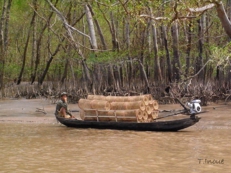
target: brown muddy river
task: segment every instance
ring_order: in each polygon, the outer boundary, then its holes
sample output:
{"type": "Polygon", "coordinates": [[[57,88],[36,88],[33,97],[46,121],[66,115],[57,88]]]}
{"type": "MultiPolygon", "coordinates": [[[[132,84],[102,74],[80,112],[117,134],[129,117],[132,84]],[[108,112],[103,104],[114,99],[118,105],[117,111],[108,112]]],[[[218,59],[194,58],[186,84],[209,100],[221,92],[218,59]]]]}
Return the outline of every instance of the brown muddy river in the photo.
{"type": "MultiPolygon", "coordinates": [[[[45,100],[5,100],[0,102],[0,171],[1,173],[28,172],[40,172],[44,173],[59,172],[98,173],[158,173],[162,172],[169,173],[231,173],[231,144],[230,140],[231,132],[231,103],[224,105],[218,104],[202,108],[210,112],[199,115],[203,118],[198,124],[184,130],[177,132],[146,132],[126,131],[108,130],[80,129],[68,128],[57,123],[53,115],[55,105],[51,104],[45,100]],[[42,108],[48,113],[35,112],[36,108],[42,108]]],[[[181,108],[176,105],[161,105],[159,109],[166,109],[181,108]]],[[[70,105],[71,108],[75,109],[77,105],[70,105]]]]}

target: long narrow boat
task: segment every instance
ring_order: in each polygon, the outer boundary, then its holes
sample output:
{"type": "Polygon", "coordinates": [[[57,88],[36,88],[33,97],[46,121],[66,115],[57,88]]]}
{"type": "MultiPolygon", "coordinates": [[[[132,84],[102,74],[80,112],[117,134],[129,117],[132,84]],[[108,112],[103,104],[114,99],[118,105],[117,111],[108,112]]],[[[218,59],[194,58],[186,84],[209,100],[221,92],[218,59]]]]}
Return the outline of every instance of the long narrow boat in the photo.
{"type": "Polygon", "coordinates": [[[178,131],[184,129],[193,125],[198,122],[199,122],[200,118],[196,116],[191,117],[178,120],[164,121],[160,121],[147,123],[127,122],[106,122],[88,121],[84,121],[76,119],[70,119],[57,116],[56,115],[56,119],[62,124],[68,127],[81,128],[88,128],[103,129],[107,129],[126,130],[147,131],[178,131]]]}

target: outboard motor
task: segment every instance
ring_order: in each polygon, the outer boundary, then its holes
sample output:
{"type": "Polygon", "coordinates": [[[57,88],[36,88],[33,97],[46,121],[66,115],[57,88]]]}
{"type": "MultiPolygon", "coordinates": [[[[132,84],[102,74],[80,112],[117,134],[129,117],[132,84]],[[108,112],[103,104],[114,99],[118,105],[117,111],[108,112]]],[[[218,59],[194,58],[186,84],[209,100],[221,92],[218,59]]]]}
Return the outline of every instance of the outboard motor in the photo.
{"type": "Polygon", "coordinates": [[[190,114],[194,114],[202,112],[201,111],[201,105],[200,107],[201,100],[197,99],[198,100],[192,100],[192,101],[187,103],[187,105],[190,109],[190,114]]]}

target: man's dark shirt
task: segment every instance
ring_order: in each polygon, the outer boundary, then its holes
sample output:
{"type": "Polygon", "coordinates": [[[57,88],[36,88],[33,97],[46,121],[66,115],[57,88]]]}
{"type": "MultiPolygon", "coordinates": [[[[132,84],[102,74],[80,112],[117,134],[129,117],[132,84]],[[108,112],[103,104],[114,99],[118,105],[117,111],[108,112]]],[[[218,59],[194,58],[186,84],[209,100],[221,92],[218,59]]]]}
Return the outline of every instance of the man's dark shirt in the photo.
{"type": "Polygon", "coordinates": [[[67,114],[71,115],[70,111],[69,113],[67,106],[68,108],[67,103],[63,102],[65,101],[59,100],[56,105],[55,115],[59,115],[59,112],[62,107],[64,107],[66,111],[67,114]]]}

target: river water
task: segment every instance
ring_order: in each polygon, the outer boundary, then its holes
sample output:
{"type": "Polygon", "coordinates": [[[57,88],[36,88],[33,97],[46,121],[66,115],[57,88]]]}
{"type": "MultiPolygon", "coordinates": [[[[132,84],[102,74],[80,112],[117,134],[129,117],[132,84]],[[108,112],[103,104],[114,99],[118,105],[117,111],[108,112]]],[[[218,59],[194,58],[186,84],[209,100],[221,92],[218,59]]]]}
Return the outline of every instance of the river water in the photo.
{"type": "MultiPolygon", "coordinates": [[[[231,169],[231,144],[230,140],[231,132],[231,120],[230,115],[231,109],[231,105],[213,105],[202,108],[210,112],[201,114],[202,120],[197,124],[184,130],[177,132],[144,132],[128,131],[108,130],[80,129],[68,128],[56,122],[52,114],[54,104],[44,108],[48,114],[37,113],[32,111],[26,115],[25,109],[28,112],[40,104],[40,107],[47,102],[30,101],[24,100],[22,101],[1,101],[0,104],[1,111],[0,116],[0,173],[29,172],[67,172],[90,173],[158,173],[163,172],[170,173],[230,173],[231,169]],[[10,109],[11,113],[7,116],[6,111],[10,109]],[[15,104],[13,108],[8,107],[10,102],[10,105],[15,104]],[[12,110],[17,110],[17,117],[12,110]]],[[[177,107],[175,105],[159,106],[164,109],[177,107]]]]}

